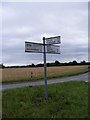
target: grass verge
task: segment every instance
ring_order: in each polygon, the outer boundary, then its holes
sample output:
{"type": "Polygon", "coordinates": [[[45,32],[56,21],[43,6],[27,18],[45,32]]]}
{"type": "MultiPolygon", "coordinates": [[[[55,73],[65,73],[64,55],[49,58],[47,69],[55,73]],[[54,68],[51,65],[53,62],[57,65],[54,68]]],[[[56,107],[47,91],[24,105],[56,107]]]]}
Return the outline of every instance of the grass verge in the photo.
{"type": "Polygon", "coordinates": [[[2,114],[3,118],[88,118],[88,83],[81,81],[70,81],[72,82],[67,82],[55,84],[48,85],[48,100],[46,103],[45,98],[45,89],[43,85],[40,86],[30,87],[19,88],[10,90],[6,90],[2,92],[2,114]]]}
{"type": "MultiPolygon", "coordinates": [[[[70,76],[81,74],[88,72],[88,69],[86,68],[83,69],[75,70],[67,72],[59,73],[55,74],[57,73],[53,74],[47,74],[47,79],[57,78],[61,77],[65,77],[70,76]]],[[[44,76],[42,75],[39,76],[31,78],[33,79],[29,78],[16,78],[12,79],[8,80],[10,79],[6,80],[3,80],[2,83],[10,83],[21,82],[32,81],[43,80],[44,78],[44,76]]]]}

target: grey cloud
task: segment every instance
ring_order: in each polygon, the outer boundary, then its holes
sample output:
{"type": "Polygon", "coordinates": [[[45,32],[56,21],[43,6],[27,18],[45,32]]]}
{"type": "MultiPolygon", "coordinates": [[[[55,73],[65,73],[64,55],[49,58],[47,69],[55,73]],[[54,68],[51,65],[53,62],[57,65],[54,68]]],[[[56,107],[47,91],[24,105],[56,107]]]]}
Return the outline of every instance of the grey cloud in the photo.
{"type": "Polygon", "coordinates": [[[28,64],[32,63],[32,61],[35,63],[42,62],[41,57],[44,55],[40,54],[33,54],[35,55],[24,53],[24,42],[27,41],[42,42],[42,38],[43,36],[48,37],[57,35],[61,35],[61,48],[62,54],[61,52],[60,56],[56,55],[47,55],[47,60],[50,61],[57,59],[62,61],[68,61],[76,58],[77,60],[86,59],[87,61],[87,54],[88,56],[87,49],[88,42],[87,27],[87,18],[88,20],[87,11],[87,3],[3,3],[3,30],[2,28],[3,35],[2,33],[3,39],[3,63],[8,64],[28,64]],[[82,57],[77,57],[80,56],[82,57]]]}

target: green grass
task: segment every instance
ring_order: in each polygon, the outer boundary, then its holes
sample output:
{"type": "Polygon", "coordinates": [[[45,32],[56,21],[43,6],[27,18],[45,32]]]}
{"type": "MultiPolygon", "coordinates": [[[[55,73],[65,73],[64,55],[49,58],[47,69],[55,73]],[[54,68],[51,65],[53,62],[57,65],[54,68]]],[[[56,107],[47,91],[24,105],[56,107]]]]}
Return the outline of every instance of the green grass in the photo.
{"type": "Polygon", "coordinates": [[[27,87],[14,89],[10,90],[9,89],[2,92],[2,114],[3,118],[88,118],[88,83],[81,81],[70,81],[72,82],[67,82],[55,84],[48,85],[48,100],[46,103],[45,96],[45,89],[43,85],[31,87],[27,87]]]}
{"type": "MultiPolygon", "coordinates": [[[[71,76],[81,74],[88,72],[88,69],[86,68],[82,69],[66,72],[60,73],[55,74],[57,73],[53,74],[51,74],[47,75],[47,79],[57,78],[71,76]]],[[[42,74],[41,76],[33,77],[32,79],[30,78],[16,78],[12,79],[8,80],[10,79],[6,80],[3,80],[2,83],[10,83],[21,82],[30,81],[34,81],[43,80],[44,78],[44,77],[42,74]]]]}

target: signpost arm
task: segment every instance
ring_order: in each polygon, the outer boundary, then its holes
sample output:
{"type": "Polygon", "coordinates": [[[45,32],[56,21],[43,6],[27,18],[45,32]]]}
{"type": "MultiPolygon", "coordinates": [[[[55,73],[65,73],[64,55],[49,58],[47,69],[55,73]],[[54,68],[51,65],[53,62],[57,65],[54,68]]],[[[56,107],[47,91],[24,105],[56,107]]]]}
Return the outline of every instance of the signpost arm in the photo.
{"type": "Polygon", "coordinates": [[[43,37],[43,41],[44,51],[44,76],[45,88],[45,96],[46,100],[48,100],[47,89],[47,79],[46,75],[47,77],[46,64],[46,57],[45,44],[45,37],[43,37]]]}

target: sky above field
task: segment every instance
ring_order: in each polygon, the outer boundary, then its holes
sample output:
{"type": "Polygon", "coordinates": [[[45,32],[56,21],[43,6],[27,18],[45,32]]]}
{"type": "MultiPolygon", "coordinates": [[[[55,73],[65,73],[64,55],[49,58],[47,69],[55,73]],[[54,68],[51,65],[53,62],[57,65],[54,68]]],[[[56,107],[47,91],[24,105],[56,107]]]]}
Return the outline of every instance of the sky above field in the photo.
{"type": "Polygon", "coordinates": [[[57,55],[55,55],[51,54],[47,55],[47,62],[53,62],[57,60],[61,62],[67,62],[71,61],[76,60],[79,62],[83,60],[89,61],[88,60],[88,3],[82,2],[67,2],[62,3],[58,2],[59,3],[48,3],[50,2],[45,3],[37,2],[39,3],[25,2],[16,2],[10,3],[12,2],[2,3],[2,50],[3,56],[2,63],[6,65],[25,65],[34,63],[35,64],[39,63],[43,63],[43,54],[37,53],[25,53],[25,41],[29,41],[33,42],[42,43],[42,38],[45,37],[50,37],[60,35],[61,37],[61,43],[60,48],[61,54],[57,55]]]}

